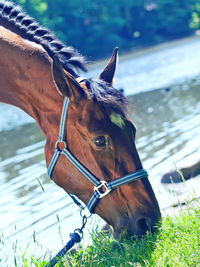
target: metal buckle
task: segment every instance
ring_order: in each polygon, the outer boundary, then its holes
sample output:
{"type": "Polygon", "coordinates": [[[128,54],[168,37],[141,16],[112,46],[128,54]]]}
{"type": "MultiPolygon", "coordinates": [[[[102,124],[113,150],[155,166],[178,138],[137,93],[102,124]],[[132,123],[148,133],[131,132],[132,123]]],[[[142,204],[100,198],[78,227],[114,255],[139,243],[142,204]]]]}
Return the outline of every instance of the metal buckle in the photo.
{"type": "Polygon", "coordinates": [[[100,181],[100,185],[94,187],[94,192],[96,191],[99,195],[99,199],[102,198],[108,194],[110,194],[108,193],[112,190],[107,187],[107,182],[105,181],[100,181]],[[106,191],[103,191],[103,187],[105,190],[106,191]],[[101,188],[101,192],[100,190],[101,188]]]}
{"type": "Polygon", "coordinates": [[[57,141],[55,145],[55,149],[58,149],[61,153],[65,148],[66,150],[67,145],[65,141],[57,141]]]}

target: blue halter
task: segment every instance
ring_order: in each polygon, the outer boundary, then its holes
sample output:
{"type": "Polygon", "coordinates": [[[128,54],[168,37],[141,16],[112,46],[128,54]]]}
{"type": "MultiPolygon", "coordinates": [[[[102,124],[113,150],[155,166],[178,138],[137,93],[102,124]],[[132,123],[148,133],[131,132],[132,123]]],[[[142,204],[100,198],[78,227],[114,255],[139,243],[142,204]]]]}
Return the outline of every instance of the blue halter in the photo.
{"type": "MultiPolygon", "coordinates": [[[[138,179],[148,178],[148,174],[146,170],[142,169],[111,181],[100,180],[97,178],[78,161],[71,152],[67,149],[66,138],[66,130],[67,116],[69,103],[69,99],[65,98],[64,100],[62,112],[61,116],[59,133],[54,154],[52,158],[48,167],[48,175],[52,180],[52,174],[56,164],[61,154],[65,155],[66,157],[79,171],[81,173],[94,185],[94,192],[89,201],[87,207],[90,213],[94,213],[94,209],[99,200],[104,197],[117,187],[125,184],[130,183],[138,179]],[[62,149],[58,148],[61,143],[64,148],[62,149]]],[[[76,201],[70,193],[70,195],[76,203],[76,201]]],[[[80,205],[79,201],[77,204],[80,205]]]]}

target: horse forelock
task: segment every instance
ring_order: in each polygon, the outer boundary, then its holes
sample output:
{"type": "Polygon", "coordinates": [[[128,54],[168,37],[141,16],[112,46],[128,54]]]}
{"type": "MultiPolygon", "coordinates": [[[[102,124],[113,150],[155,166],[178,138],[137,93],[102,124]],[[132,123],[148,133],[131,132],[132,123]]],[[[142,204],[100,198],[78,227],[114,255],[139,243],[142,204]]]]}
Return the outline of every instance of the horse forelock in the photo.
{"type": "Polygon", "coordinates": [[[126,114],[127,110],[127,100],[123,93],[114,88],[107,83],[101,80],[87,79],[86,81],[85,79],[85,84],[91,97],[94,102],[100,103],[103,107],[104,105],[105,109],[109,111],[109,113],[113,112],[113,111],[118,113],[124,116],[126,114]]]}
{"type": "Polygon", "coordinates": [[[64,69],[65,69],[70,73],[76,77],[78,76],[73,68],[78,69],[85,71],[87,70],[85,58],[76,50],[72,47],[69,47],[65,45],[59,40],[56,37],[51,31],[45,28],[40,26],[34,19],[22,11],[21,7],[11,2],[3,0],[0,0],[0,18],[8,22],[11,26],[19,30],[22,34],[24,38],[42,45],[51,58],[55,55],[57,55],[64,69]]]}

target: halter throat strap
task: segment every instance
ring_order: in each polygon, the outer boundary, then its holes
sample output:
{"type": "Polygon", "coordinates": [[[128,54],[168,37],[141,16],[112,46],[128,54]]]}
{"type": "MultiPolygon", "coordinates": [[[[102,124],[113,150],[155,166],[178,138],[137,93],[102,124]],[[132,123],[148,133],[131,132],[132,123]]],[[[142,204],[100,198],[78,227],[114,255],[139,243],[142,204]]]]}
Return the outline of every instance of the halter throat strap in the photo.
{"type": "MultiPolygon", "coordinates": [[[[92,214],[96,205],[100,199],[104,197],[117,187],[125,184],[130,183],[138,179],[147,178],[148,174],[146,170],[143,169],[129,174],[111,181],[101,181],[86,168],[83,164],[78,161],[75,157],[67,148],[67,142],[66,138],[67,134],[67,127],[66,127],[68,111],[69,103],[69,99],[66,97],[64,100],[62,112],[60,121],[60,125],[58,139],[55,146],[55,151],[49,164],[47,172],[49,177],[52,179],[52,174],[60,155],[63,154],[75,168],[79,170],[80,173],[94,185],[94,192],[88,203],[87,208],[92,214]],[[62,148],[61,150],[59,144],[62,143],[63,150],[62,148]]],[[[74,196],[70,194],[74,201],[74,196]]]]}

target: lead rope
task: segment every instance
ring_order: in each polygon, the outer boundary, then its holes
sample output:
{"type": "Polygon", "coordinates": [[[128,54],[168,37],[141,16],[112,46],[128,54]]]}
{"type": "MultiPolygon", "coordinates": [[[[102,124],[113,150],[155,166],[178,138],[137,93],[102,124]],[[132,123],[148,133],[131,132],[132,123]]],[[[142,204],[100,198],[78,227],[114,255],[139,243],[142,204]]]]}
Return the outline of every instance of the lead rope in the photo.
{"type": "Polygon", "coordinates": [[[89,218],[90,218],[92,214],[88,215],[90,216],[84,215],[83,216],[83,211],[85,208],[74,196],[70,194],[70,198],[71,196],[73,200],[81,209],[80,211],[80,215],[82,218],[82,225],[80,228],[76,228],[73,233],[69,233],[70,239],[66,244],[56,255],[56,256],[51,259],[45,266],[46,267],[51,267],[55,266],[58,262],[60,262],[62,258],[75,244],[76,243],[80,243],[83,237],[83,231],[89,218]]]}

